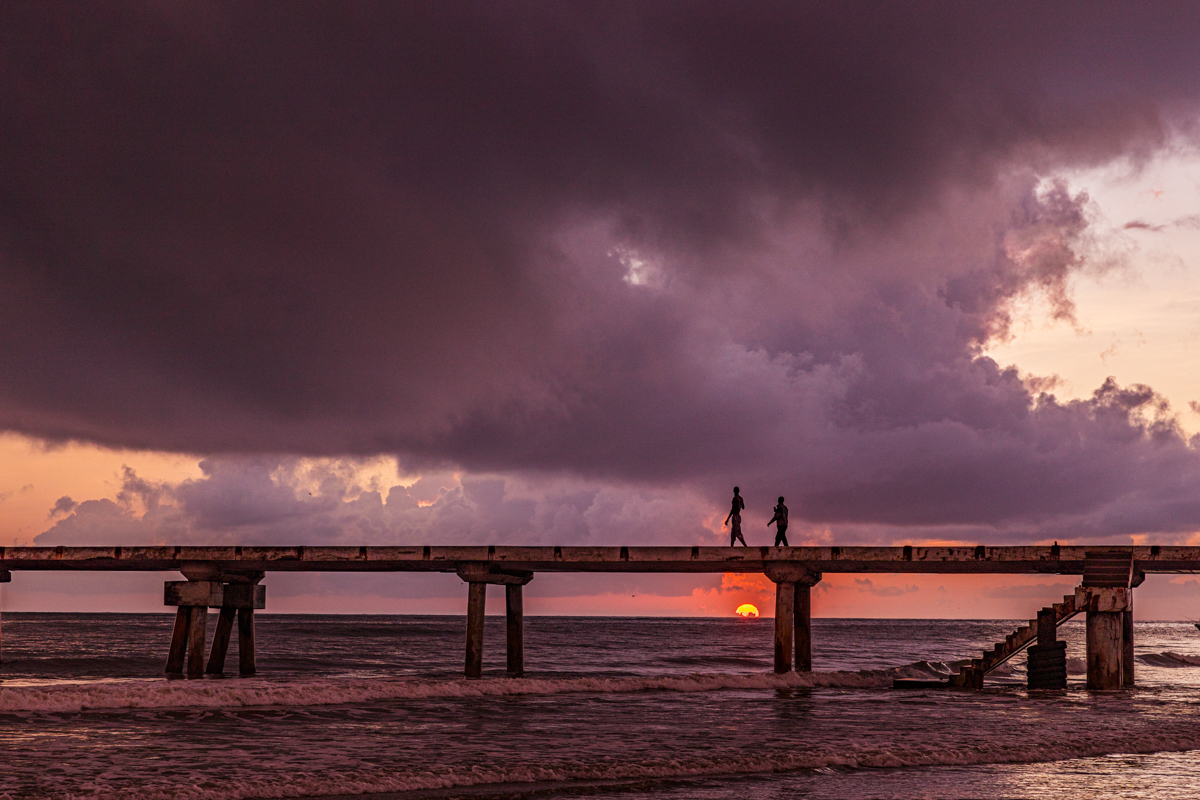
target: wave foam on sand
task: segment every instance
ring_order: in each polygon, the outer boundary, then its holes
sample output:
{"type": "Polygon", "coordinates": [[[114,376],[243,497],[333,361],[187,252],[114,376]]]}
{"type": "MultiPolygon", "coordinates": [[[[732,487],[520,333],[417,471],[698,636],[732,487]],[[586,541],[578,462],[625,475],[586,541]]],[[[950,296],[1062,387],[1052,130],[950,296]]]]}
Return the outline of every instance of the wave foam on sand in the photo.
{"type": "Polygon", "coordinates": [[[71,712],[106,709],[223,708],[336,705],[402,699],[491,697],[577,693],[617,693],[647,691],[700,692],[719,690],[792,689],[823,687],[858,688],[888,688],[894,676],[907,676],[912,670],[904,668],[893,670],[736,675],[716,673],[653,677],[583,677],[556,679],[412,680],[303,680],[278,683],[261,680],[181,681],[163,680],[0,687],[0,711],[71,712]]]}

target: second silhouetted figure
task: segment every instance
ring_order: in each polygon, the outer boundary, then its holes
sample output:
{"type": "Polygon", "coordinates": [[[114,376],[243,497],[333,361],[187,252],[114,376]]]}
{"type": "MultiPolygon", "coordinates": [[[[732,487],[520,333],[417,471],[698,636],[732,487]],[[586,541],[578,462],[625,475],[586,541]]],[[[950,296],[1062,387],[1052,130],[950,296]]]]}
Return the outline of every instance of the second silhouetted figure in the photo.
{"type": "Polygon", "coordinates": [[[744,502],[739,493],[739,487],[735,486],[733,490],[733,497],[731,510],[725,521],[725,524],[732,522],[730,547],[732,547],[737,541],[741,541],[743,546],[747,546],[741,531],[741,512],[744,508],[744,502]]]}
{"type": "Polygon", "coordinates": [[[788,510],[784,502],[784,497],[780,496],[777,504],[774,509],[774,515],[767,525],[776,524],[777,528],[776,536],[774,546],[789,546],[786,537],[786,531],[788,524],[788,510]]]}

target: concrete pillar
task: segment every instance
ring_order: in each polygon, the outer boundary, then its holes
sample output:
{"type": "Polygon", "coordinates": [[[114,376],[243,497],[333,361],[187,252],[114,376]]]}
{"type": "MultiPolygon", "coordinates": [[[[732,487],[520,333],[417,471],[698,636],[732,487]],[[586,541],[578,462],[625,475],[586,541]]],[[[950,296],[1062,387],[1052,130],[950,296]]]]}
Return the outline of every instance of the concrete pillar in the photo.
{"type": "Polygon", "coordinates": [[[1093,690],[1118,690],[1122,688],[1124,675],[1123,652],[1123,611],[1089,611],[1086,616],[1087,675],[1087,688],[1093,690]]]}
{"type": "Polygon", "coordinates": [[[775,621],[774,672],[785,673],[792,671],[793,640],[795,623],[794,618],[795,584],[789,581],[777,582],[775,621]]]}
{"type": "Polygon", "coordinates": [[[1122,649],[1123,671],[1123,683],[1125,688],[1132,688],[1135,684],[1134,649],[1133,616],[1132,608],[1122,612],[1122,649]]]}
{"type": "Polygon", "coordinates": [[[223,675],[225,661],[237,610],[231,607],[222,607],[219,612],[217,623],[212,642],[208,663],[205,672],[210,675],[223,675]]]}
{"type": "Polygon", "coordinates": [[[523,586],[532,580],[534,572],[509,569],[485,562],[465,562],[457,565],[456,570],[459,577],[469,585],[466,642],[465,676],[469,678],[479,678],[482,673],[483,634],[486,594],[486,586],[491,585],[503,585],[506,589],[507,674],[511,677],[521,677],[524,672],[523,627],[523,586]]]}
{"type": "Polygon", "coordinates": [[[523,646],[523,587],[519,585],[506,585],[506,613],[507,627],[506,631],[507,647],[507,673],[509,677],[523,677],[524,673],[523,646]]]}
{"type": "MultiPolygon", "coordinates": [[[[0,584],[10,582],[11,580],[11,572],[7,570],[0,570],[0,584]]],[[[3,664],[3,639],[2,620],[0,620],[0,664],[3,664]]],[[[2,590],[0,590],[0,614],[2,614],[2,590]]]]}
{"type": "Polygon", "coordinates": [[[206,625],[208,613],[207,607],[189,607],[190,615],[188,635],[188,651],[187,674],[189,678],[198,678],[204,675],[204,652],[206,636],[206,625]]]}
{"type": "Polygon", "coordinates": [[[482,673],[482,663],[483,641],[486,595],[487,584],[480,582],[469,582],[466,639],[465,677],[470,678],[480,678],[482,673]]]}
{"type": "Polygon", "coordinates": [[[794,611],[795,667],[796,671],[809,672],[812,668],[811,598],[811,586],[806,582],[797,582],[795,586],[794,601],[794,611]]]}
{"type": "Polygon", "coordinates": [[[239,640],[239,675],[245,677],[253,676],[256,672],[255,638],[254,621],[254,608],[238,608],[237,613],[239,640]]]}
{"type": "Polygon", "coordinates": [[[190,607],[180,606],[177,611],[165,672],[169,675],[182,677],[186,655],[188,631],[190,624],[190,607]]]}

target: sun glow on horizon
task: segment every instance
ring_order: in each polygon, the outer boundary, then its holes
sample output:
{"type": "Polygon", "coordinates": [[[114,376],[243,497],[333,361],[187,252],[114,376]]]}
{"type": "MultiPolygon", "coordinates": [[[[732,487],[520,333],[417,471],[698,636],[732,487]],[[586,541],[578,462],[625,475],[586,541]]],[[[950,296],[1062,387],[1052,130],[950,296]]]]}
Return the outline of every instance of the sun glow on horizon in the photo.
{"type": "Polygon", "coordinates": [[[748,603],[745,603],[737,607],[735,611],[736,614],[744,618],[757,618],[759,614],[758,608],[752,604],[748,603]]]}

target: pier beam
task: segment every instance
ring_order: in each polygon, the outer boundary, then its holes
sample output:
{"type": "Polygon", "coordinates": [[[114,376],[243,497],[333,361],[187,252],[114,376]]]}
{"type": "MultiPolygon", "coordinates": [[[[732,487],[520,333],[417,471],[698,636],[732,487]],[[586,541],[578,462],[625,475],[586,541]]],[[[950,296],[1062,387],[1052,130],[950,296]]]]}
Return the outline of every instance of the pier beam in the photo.
{"type": "Polygon", "coordinates": [[[767,565],[764,574],[776,584],[774,670],[777,674],[792,671],[794,654],[796,671],[811,671],[811,587],[821,580],[821,574],[801,563],[789,562],[775,562],[767,565]]]}
{"type": "Polygon", "coordinates": [[[491,585],[505,585],[506,594],[507,673],[509,677],[522,677],[524,673],[523,640],[523,598],[522,587],[533,579],[534,572],[503,569],[496,565],[485,563],[464,562],[457,565],[456,572],[462,580],[469,584],[468,598],[465,669],[464,673],[467,678],[480,678],[482,673],[483,635],[486,598],[486,586],[491,585]]]}

